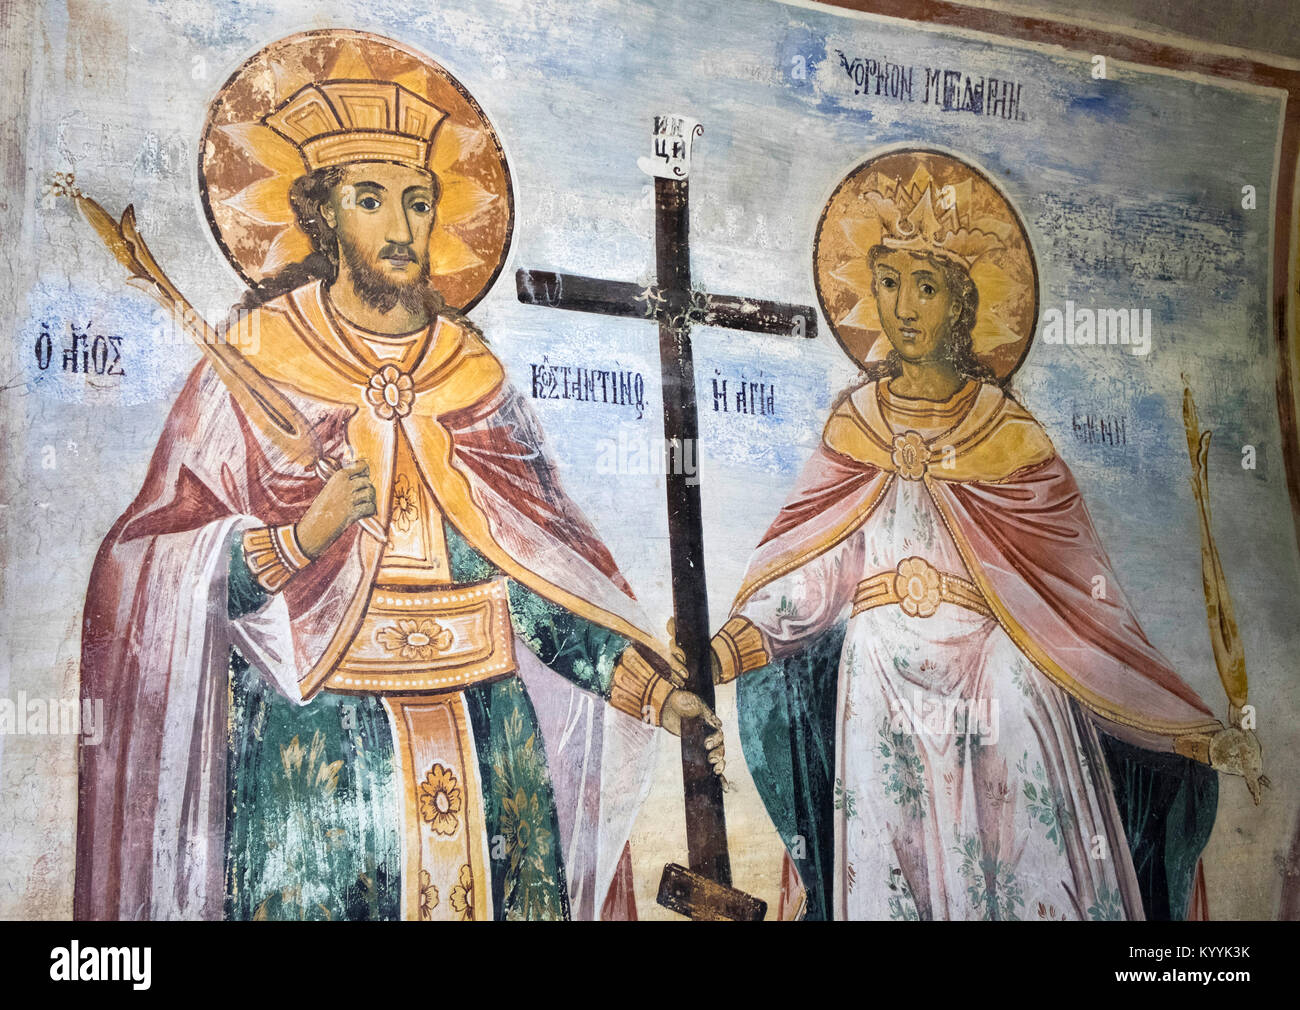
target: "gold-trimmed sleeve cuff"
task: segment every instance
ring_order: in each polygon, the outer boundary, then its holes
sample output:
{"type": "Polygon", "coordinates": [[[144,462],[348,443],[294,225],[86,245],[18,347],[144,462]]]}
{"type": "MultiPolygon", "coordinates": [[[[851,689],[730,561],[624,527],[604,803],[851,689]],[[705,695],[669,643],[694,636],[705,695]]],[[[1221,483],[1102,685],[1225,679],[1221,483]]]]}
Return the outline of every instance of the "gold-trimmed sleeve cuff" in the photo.
{"type": "Polygon", "coordinates": [[[659,674],[635,647],[628,647],[621,654],[614,668],[610,702],[613,706],[637,719],[659,725],[663,705],[671,692],[676,689],[672,682],[659,674]]]}
{"type": "Polygon", "coordinates": [[[728,620],[713,637],[711,644],[719,669],[717,683],[727,683],[741,675],[766,665],[772,660],[760,629],[745,617],[735,616],[728,620]]]}
{"type": "Polygon", "coordinates": [[[310,564],[310,559],[302,549],[297,539],[294,526],[290,524],[280,526],[252,528],[243,532],[242,543],[245,561],[258,584],[269,593],[278,592],[294,574],[310,564]]]}

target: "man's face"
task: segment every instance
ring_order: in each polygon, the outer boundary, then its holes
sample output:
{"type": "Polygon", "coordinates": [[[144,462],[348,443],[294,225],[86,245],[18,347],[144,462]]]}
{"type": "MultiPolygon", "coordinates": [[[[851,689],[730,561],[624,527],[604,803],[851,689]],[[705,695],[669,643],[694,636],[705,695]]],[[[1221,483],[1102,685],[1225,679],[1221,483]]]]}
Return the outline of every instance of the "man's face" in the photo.
{"type": "Polygon", "coordinates": [[[401,165],[385,163],[364,163],[345,166],[343,177],[321,209],[321,215],[337,236],[342,257],[347,263],[357,292],[362,298],[384,309],[425,287],[429,276],[429,239],[435,218],[435,197],[431,174],[401,165]]]}
{"type": "Polygon", "coordinates": [[[934,359],[940,355],[957,311],[953,293],[949,290],[944,273],[932,260],[903,250],[891,250],[875,259],[873,285],[880,318],[888,339],[904,360],[916,362],[934,359]]]}

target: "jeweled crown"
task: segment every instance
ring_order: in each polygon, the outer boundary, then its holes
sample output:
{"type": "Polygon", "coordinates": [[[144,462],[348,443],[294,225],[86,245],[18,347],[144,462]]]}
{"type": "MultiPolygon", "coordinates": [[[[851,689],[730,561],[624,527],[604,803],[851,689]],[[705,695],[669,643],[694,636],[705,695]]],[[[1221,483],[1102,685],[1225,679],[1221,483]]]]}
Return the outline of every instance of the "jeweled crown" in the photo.
{"type": "Polygon", "coordinates": [[[932,255],[952,261],[968,270],[984,254],[1004,246],[1001,238],[992,230],[971,222],[969,210],[960,206],[962,201],[957,187],[950,186],[937,190],[930,179],[920,186],[916,179],[906,185],[897,180],[862,195],[879,217],[882,230],[881,243],[887,247],[932,255]]]}

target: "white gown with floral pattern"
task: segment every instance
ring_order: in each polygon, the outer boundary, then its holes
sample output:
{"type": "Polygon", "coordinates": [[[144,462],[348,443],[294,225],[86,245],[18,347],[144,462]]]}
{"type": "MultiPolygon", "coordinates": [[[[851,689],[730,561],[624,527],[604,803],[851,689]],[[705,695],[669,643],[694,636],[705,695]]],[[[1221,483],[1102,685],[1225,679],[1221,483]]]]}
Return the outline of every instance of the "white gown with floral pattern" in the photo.
{"type": "MultiPolygon", "coordinates": [[[[911,616],[897,603],[876,606],[850,617],[840,665],[835,752],[835,869],[833,909],[835,919],[1117,919],[1143,916],[1135,876],[1095,728],[1085,710],[1036,670],[993,618],[947,601],[928,616],[911,616]]],[[[739,612],[762,629],[779,658],[849,615],[858,583],[911,557],[923,558],[938,571],[970,579],[959,553],[921,481],[896,479],[866,524],[830,551],[757,591],[739,612]]]]}

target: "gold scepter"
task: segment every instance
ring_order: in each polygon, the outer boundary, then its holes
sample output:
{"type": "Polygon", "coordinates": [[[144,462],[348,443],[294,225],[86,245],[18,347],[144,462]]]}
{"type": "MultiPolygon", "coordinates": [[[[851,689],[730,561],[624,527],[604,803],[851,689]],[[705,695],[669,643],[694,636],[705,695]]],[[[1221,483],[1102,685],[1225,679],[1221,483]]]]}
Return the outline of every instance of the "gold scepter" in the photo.
{"type": "Polygon", "coordinates": [[[1208,479],[1208,453],[1211,431],[1201,431],[1188,380],[1184,375],[1183,417],[1192,471],[1191,482],[1198,509],[1202,560],[1202,578],[1211,643],[1217,669],[1229,703],[1229,730],[1215,737],[1211,744],[1212,764],[1232,763],[1242,768],[1247,786],[1256,805],[1260,803],[1260,788],[1270,786],[1268,777],[1260,773],[1257,743],[1252,743],[1242,722],[1247,704],[1248,684],[1244,652],[1230,596],[1210,522],[1208,479]]]}
{"type": "MultiPolygon", "coordinates": [[[[325,453],[316,433],[303,414],[230,343],[208,325],[162,271],[137,229],[133,205],[128,205],[119,221],[114,221],[102,206],[79,190],[71,173],[55,173],[49,188],[53,195],[70,197],[107,247],[127,271],[127,283],[146,292],[171,313],[211,363],[215,371],[248,419],[293,463],[301,464],[324,480],[340,468],[339,462],[325,453]]],[[[374,516],[359,520],[361,527],[382,544],[388,536],[374,516]]]]}

